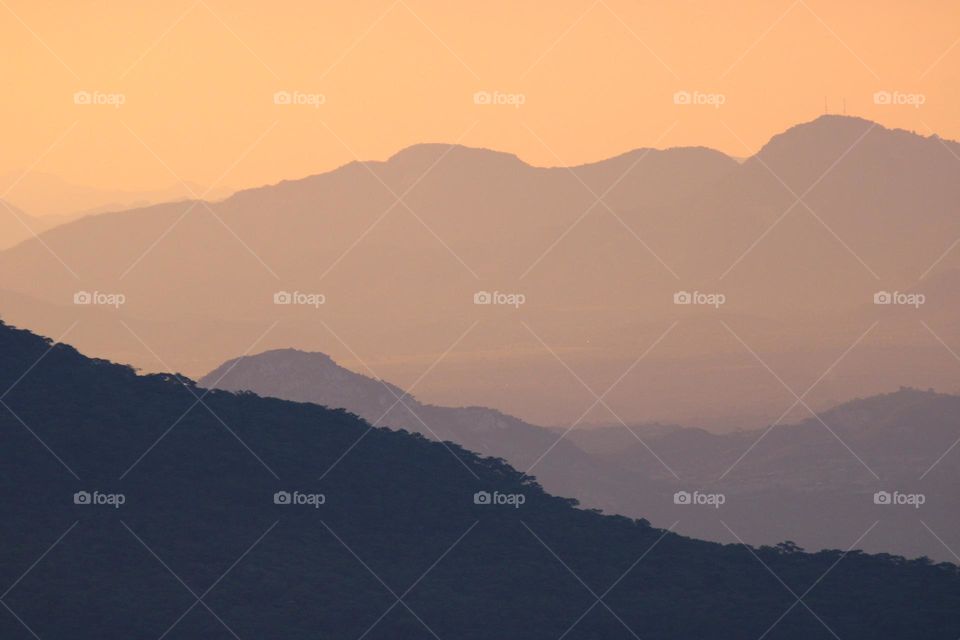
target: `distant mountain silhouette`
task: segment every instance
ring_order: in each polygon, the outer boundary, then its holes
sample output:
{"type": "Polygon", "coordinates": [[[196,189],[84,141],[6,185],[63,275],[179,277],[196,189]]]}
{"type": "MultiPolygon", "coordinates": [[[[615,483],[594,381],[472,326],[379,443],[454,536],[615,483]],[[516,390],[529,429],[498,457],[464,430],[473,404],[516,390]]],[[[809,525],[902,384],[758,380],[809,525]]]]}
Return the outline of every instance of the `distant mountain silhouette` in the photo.
{"type": "Polygon", "coordinates": [[[348,371],[326,355],[286,349],[230,360],[199,380],[201,386],[342,408],[376,424],[417,432],[429,438],[452,441],[472,451],[503,458],[520,470],[536,462],[535,473],[549,492],[578,499],[586,506],[633,517],[644,517],[663,527],[679,520],[677,531],[726,542],[732,538],[719,519],[740,523],[738,534],[756,544],[773,544],[789,537],[808,549],[833,548],[857,537],[868,523],[882,516],[882,523],[863,544],[869,550],[953,560],[950,551],[924,528],[924,522],[955,545],[959,528],[960,499],[953,488],[960,482],[960,457],[944,456],[960,437],[960,397],[908,389],[843,404],[815,419],[765,430],[745,430],[723,435],[670,425],[639,425],[576,429],[557,441],[566,429],[543,429],[489,408],[425,406],[393,384],[348,371]],[[730,497],[721,512],[692,510],[672,504],[675,490],[711,488],[730,497]],[[874,491],[895,490],[928,494],[923,510],[878,510],[871,500],[874,491]]]}
{"type": "MultiPolygon", "coordinates": [[[[248,348],[265,328],[282,319],[261,346],[330,350],[318,316],[337,330],[356,353],[382,358],[381,373],[399,381],[429,365],[475,320],[483,320],[460,347],[458,369],[441,378],[426,378],[420,391],[449,404],[486,404],[546,425],[572,421],[591,399],[532,333],[562,355],[574,372],[590,371],[595,380],[615,380],[677,319],[677,329],[606,399],[625,420],[711,424],[718,428],[755,427],[773,421],[792,399],[718,320],[722,319],[791,386],[810,385],[878,319],[883,321],[843,362],[848,374],[823,379],[806,401],[822,410],[846,398],[882,393],[904,385],[956,390],[956,363],[917,320],[922,317],[948,345],[960,342],[960,326],[953,322],[960,279],[938,280],[960,268],[960,251],[948,251],[960,232],[953,206],[960,198],[954,142],[886,128],[855,117],[825,116],[787,130],[742,163],[710,149],[636,150],[607,160],[575,167],[536,168],[507,153],[436,144],[415,145],[382,162],[352,162],[331,172],[238,193],[218,203],[179,202],[86,217],[0,253],[0,288],[38,301],[36,306],[0,310],[8,321],[54,334],[78,317],[69,300],[78,289],[124,292],[128,302],[117,312],[170,366],[198,376],[248,348]],[[876,291],[920,291],[940,281],[922,309],[873,305],[876,291]],[[482,290],[524,293],[527,302],[519,309],[473,305],[473,294],[482,290]],[[320,309],[273,305],[273,293],[284,290],[322,293],[327,303],[320,309]],[[679,290],[724,293],[722,308],[673,304],[679,290]],[[66,306],[54,315],[44,303],[66,306]]],[[[155,371],[163,366],[116,323],[81,322],[70,337],[89,353],[118,358],[155,371]]],[[[586,419],[610,420],[603,406],[586,419]]]]}
{"type": "Polygon", "coordinates": [[[22,241],[33,237],[59,224],[65,223],[69,218],[57,216],[39,217],[32,216],[8,202],[0,200],[0,249],[4,249],[15,245],[22,241]]]}
{"type": "MultiPolygon", "coordinates": [[[[601,460],[611,473],[644,476],[658,469],[649,459],[646,445],[669,462],[681,479],[680,485],[711,488],[728,495],[725,517],[737,521],[752,542],[778,539],[787,530],[806,548],[832,547],[838,539],[854,535],[863,522],[876,518],[881,521],[864,548],[913,556],[924,555],[955,560],[951,550],[958,542],[960,498],[954,488],[960,480],[960,460],[954,452],[960,433],[956,417],[960,411],[960,396],[903,388],[896,392],[848,402],[796,424],[783,424],[764,430],[748,430],[720,435],[698,429],[636,430],[647,444],[642,446],[618,425],[596,431],[582,430],[571,434],[574,443],[601,460]],[[877,511],[869,498],[876,491],[925,494],[923,509],[877,511]],[[593,439],[606,439],[605,445],[593,444],[593,439]],[[931,535],[927,525],[940,536],[931,535]]],[[[722,540],[724,531],[697,512],[679,529],[688,534],[722,540]]],[[[656,523],[682,514],[677,509],[648,515],[656,523]]]]}
{"type": "Polygon", "coordinates": [[[337,364],[326,354],[283,349],[228,361],[199,380],[199,386],[237,392],[251,391],[260,395],[345,409],[373,424],[418,433],[429,439],[454,442],[475,453],[504,459],[517,469],[525,470],[536,464],[534,472],[550,493],[577,498],[592,507],[604,507],[619,513],[614,497],[627,495],[642,504],[649,501],[649,487],[633,483],[634,477],[626,473],[610,473],[604,462],[593,459],[568,441],[560,441],[554,432],[486,407],[449,407],[424,404],[395,385],[355,373],[337,364]]]}
{"type": "Polygon", "coordinates": [[[789,544],[757,549],[697,541],[650,527],[646,522],[600,515],[544,493],[534,481],[499,461],[401,432],[373,428],[345,412],[311,405],[203,389],[169,374],[139,375],[129,368],[83,357],[73,349],[0,324],[0,387],[6,390],[1,418],[0,563],[9,572],[0,629],[3,638],[201,637],[542,638],[735,638],[767,636],[781,639],[913,637],[953,639],[960,633],[960,574],[956,566],[837,551],[806,554],[789,544]],[[520,507],[474,501],[478,490],[525,497],[520,507]]]}
{"type": "MultiPolygon", "coordinates": [[[[198,184],[189,182],[160,189],[130,190],[120,189],[104,189],[72,183],[56,175],[37,171],[17,172],[0,175],[0,192],[10,189],[9,199],[39,218],[48,217],[64,221],[78,216],[145,206],[150,204],[184,199],[192,193],[202,193],[207,190],[198,184]]],[[[230,194],[231,190],[217,187],[209,195],[210,199],[219,199],[230,194]]]]}

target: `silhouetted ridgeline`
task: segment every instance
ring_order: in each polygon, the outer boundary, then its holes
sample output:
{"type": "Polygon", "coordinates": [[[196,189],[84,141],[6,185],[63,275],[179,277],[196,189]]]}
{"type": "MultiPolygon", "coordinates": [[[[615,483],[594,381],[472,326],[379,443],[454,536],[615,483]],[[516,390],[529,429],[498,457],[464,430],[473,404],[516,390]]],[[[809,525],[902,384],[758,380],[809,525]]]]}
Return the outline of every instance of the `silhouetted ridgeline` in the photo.
{"type": "Polygon", "coordinates": [[[575,624],[566,638],[756,638],[773,626],[766,638],[941,638],[953,640],[960,634],[960,574],[955,566],[856,553],[800,553],[785,547],[754,550],[697,541],[651,528],[646,522],[598,515],[546,494],[531,480],[501,462],[404,432],[374,429],[350,414],[312,405],[213,391],[197,404],[204,391],[167,375],[139,376],[130,368],[83,357],[73,349],[0,324],[0,389],[9,391],[0,412],[0,561],[8,610],[0,611],[0,638],[32,638],[26,624],[41,638],[210,638],[242,638],[358,638],[405,638],[557,638],[575,624]],[[477,490],[526,497],[521,507],[474,503],[477,490]],[[273,504],[278,490],[326,497],[323,505],[273,504]],[[76,492],[88,492],[95,503],[122,494],[124,504],[73,504],[76,492]],[[813,614],[772,574],[800,595],[813,614]]]}
{"type": "MultiPolygon", "coordinates": [[[[378,375],[403,381],[447,349],[472,320],[482,320],[442,379],[427,376],[417,392],[449,405],[474,397],[540,424],[570,423],[583,412],[580,383],[562,369],[521,321],[555,349],[575,347],[566,362],[575,371],[615,381],[677,319],[680,323],[606,399],[625,420],[706,424],[725,429],[766,426],[786,408],[768,371],[742,367],[752,356],[740,345],[732,350],[722,320],[785,381],[814,379],[876,321],[881,321],[844,362],[848,374],[824,378],[805,400],[817,411],[845,398],[872,395],[902,385],[955,389],[956,363],[916,320],[925,321],[947,345],[960,344],[960,252],[947,250],[960,232],[957,142],[891,129],[860,118],[826,115],[779,133],[755,155],[741,162],[706,148],[641,149],[579,167],[535,167],[510,154],[455,145],[417,144],[383,161],[353,162],[325,173],[247,190],[215,203],[172,202],[84,217],[0,252],[0,313],[16,324],[58,337],[78,316],[83,318],[69,338],[86,353],[156,369],[158,361],[114,322],[121,319],[173,368],[199,376],[247,349],[263,328],[282,319],[260,348],[290,347],[349,356],[316,322],[322,320],[364,358],[376,354],[378,375]],[[79,285],[71,270],[102,292],[124,294],[122,306],[73,304],[79,285]],[[524,295],[522,306],[473,304],[481,286],[524,295]],[[695,284],[701,293],[723,294],[721,306],[674,304],[674,294],[695,284]],[[924,294],[924,305],[873,304],[879,291],[924,294]],[[324,305],[273,303],[280,291],[324,295],[324,305]],[[424,225],[397,207],[396,195],[408,192],[405,201],[424,225]],[[509,346],[512,367],[488,356],[509,346]],[[659,372],[648,383],[637,382],[647,366],[659,372]],[[52,269],[51,251],[70,267],[52,269]]],[[[609,420],[603,410],[585,420],[609,420]]]]}
{"type": "Polygon", "coordinates": [[[486,407],[448,407],[425,404],[391,384],[350,371],[323,354],[281,349],[229,360],[197,382],[202,386],[345,409],[372,423],[418,432],[428,438],[453,441],[472,451],[505,459],[514,468],[533,471],[549,493],[577,499],[582,505],[611,514],[645,518],[655,526],[666,527],[677,521],[676,532],[702,539],[763,545],[790,539],[809,550],[855,547],[864,551],[954,561],[955,535],[960,529],[960,458],[951,453],[959,437],[960,396],[907,389],[841,404],[803,422],[723,434],[667,425],[620,425],[581,429],[546,429],[486,407]],[[674,503],[675,492],[699,489],[725,495],[723,509],[692,509],[674,503]],[[891,490],[924,496],[923,510],[874,504],[874,492],[891,490]],[[864,531],[878,519],[882,522],[863,537],[864,531]]]}

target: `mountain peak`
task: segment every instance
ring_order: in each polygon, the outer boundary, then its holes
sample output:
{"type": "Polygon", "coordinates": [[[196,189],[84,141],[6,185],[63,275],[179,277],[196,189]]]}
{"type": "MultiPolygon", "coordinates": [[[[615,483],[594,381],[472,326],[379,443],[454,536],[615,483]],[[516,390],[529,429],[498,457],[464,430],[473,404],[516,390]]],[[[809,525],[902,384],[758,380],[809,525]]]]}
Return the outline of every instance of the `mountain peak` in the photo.
{"type": "Polygon", "coordinates": [[[388,158],[387,163],[392,164],[402,164],[406,163],[419,164],[426,163],[428,166],[441,158],[452,159],[462,159],[467,161],[484,162],[500,162],[512,164],[527,165],[514,154],[481,147],[472,147],[458,144],[436,143],[417,143],[401,149],[388,158]]]}
{"type": "Polygon", "coordinates": [[[230,361],[233,362],[257,359],[265,361],[273,361],[296,360],[319,362],[339,366],[330,355],[319,351],[310,351],[293,348],[280,348],[264,351],[258,354],[244,356],[230,361]]]}
{"type": "Polygon", "coordinates": [[[805,149],[836,150],[846,150],[860,138],[868,136],[903,144],[921,144],[931,141],[941,141],[954,146],[954,141],[942,139],[936,135],[925,136],[914,131],[896,128],[888,128],[874,121],[856,116],[825,114],[810,121],[792,126],[783,132],[772,137],[756,155],[761,156],[773,155],[785,152],[800,152],[805,149]]]}
{"type": "MultiPolygon", "coordinates": [[[[349,407],[360,398],[374,398],[377,406],[388,406],[398,397],[405,395],[403,390],[377,379],[354,372],[339,364],[326,353],[287,348],[271,350],[227,361],[199,380],[198,385],[205,387],[213,387],[230,391],[254,391],[261,394],[336,407],[349,407]],[[290,393],[282,394],[280,389],[286,389],[290,393]]],[[[407,396],[410,402],[414,402],[413,397],[407,396]]]]}
{"type": "Polygon", "coordinates": [[[858,117],[830,114],[824,114],[811,121],[795,125],[778,134],[774,135],[760,150],[756,155],[761,157],[781,152],[799,145],[821,147],[836,144],[848,144],[872,129],[887,131],[884,127],[875,122],[858,117]]]}

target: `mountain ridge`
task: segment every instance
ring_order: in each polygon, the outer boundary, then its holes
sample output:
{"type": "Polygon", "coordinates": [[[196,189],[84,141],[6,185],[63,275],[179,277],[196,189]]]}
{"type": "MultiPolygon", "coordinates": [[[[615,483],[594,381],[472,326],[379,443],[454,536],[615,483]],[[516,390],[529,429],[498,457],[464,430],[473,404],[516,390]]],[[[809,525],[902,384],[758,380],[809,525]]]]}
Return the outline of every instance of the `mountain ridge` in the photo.
{"type": "Polygon", "coordinates": [[[22,574],[3,599],[12,616],[0,616],[0,634],[7,638],[46,637],[101,638],[176,631],[182,637],[222,637],[224,624],[239,637],[298,636],[352,637],[376,626],[376,637],[432,638],[428,633],[471,640],[493,636],[553,639],[575,627],[578,637],[628,638],[641,631],[644,638],[708,637],[725,640],[761,634],[780,616],[775,636],[784,640],[829,638],[834,632],[849,640],[910,634],[947,640],[959,633],[960,573],[956,565],[839,550],[807,554],[791,544],[757,548],[702,542],[650,527],[646,521],[600,515],[543,492],[534,480],[499,461],[401,432],[372,428],[342,411],[245,394],[210,391],[197,411],[196,389],[171,374],[137,374],[131,367],[83,357],[73,348],[0,323],[0,387],[9,388],[0,417],[0,468],[8,482],[0,483],[0,562],[22,574]],[[595,604],[584,584],[615,585],[603,601],[617,616],[575,616],[595,604]],[[207,606],[217,615],[190,615],[189,583],[216,586],[207,606]],[[395,605],[384,585],[415,585],[404,592],[406,608],[417,613],[387,615],[395,605]],[[519,507],[485,504],[477,492],[526,498],[519,507]],[[325,497],[316,507],[287,502],[283,490],[325,497]],[[818,615],[788,615],[796,604],[793,592],[811,586],[804,603],[818,615]],[[87,503],[83,492],[124,498],[119,507],[87,503]],[[42,445],[23,424],[36,425],[42,445]]]}
{"type": "MultiPolygon", "coordinates": [[[[947,251],[960,226],[949,205],[960,197],[953,158],[941,143],[848,118],[826,117],[791,130],[779,152],[742,164],[707,149],[648,153],[640,150],[579,168],[533,168],[499,152],[460,150],[423,174],[445,146],[419,147],[419,162],[354,163],[315,177],[247,191],[214,203],[185,202],[90,217],[0,253],[0,289],[30,297],[2,310],[6,319],[58,336],[79,316],[101,311],[71,305],[77,290],[122,292],[127,303],[115,313],[173,368],[199,376],[246,349],[262,327],[283,320],[261,346],[325,350],[315,322],[318,313],[359,354],[379,354],[389,379],[404,379],[442,353],[473,320],[483,320],[463,346],[457,379],[429,377],[420,392],[457,406],[464,389],[483,401],[542,425],[574,420],[580,410],[577,381],[547,367],[551,357],[518,319],[555,347],[572,353],[571,367],[613,381],[677,319],[678,331],[652,353],[648,364],[680,375],[663,375],[647,388],[628,380],[609,399],[629,421],[696,423],[707,419],[722,427],[765,424],[783,410],[777,398],[752,392],[767,381],[742,368],[743,350],[716,319],[721,318],[787,380],[813,380],[875,320],[899,317],[879,330],[911,368],[894,372],[877,365],[889,348],[870,335],[848,364],[864,363],[855,375],[825,379],[809,402],[822,408],[842,398],[882,391],[900,384],[946,388],[955,373],[939,360],[933,372],[915,363],[923,348],[902,309],[872,303],[877,290],[903,291],[929,270],[930,304],[917,312],[949,344],[960,338],[960,328],[950,321],[957,279],[943,280],[942,274],[960,265],[960,254],[947,251]],[[314,309],[272,304],[278,290],[322,293],[326,302],[314,309]],[[520,293],[526,302],[514,310],[472,304],[481,290],[520,293]],[[723,306],[673,304],[680,291],[723,294],[723,306]],[[503,352],[505,344],[513,345],[509,370],[497,369],[489,355],[503,352]],[[807,155],[793,153],[796,138],[815,139],[807,155]],[[858,143],[858,131],[872,126],[858,143]]],[[[90,352],[156,369],[159,362],[117,323],[80,322],[73,340],[90,352]]]]}
{"type": "MultiPolygon", "coordinates": [[[[804,420],[718,434],[700,428],[665,425],[617,425],[594,428],[543,428],[492,408],[425,405],[393,384],[345,369],[325,354],[286,350],[275,350],[231,360],[197,381],[201,387],[262,395],[346,410],[374,424],[418,433],[430,439],[452,442],[478,453],[502,458],[516,468],[532,468],[547,491],[577,499],[582,505],[612,514],[646,518],[659,527],[679,521],[678,532],[725,543],[734,539],[708,514],[679,509],[671,501],[675,491],[707,486],[731,498],[722,517],[744,521],[738,536],[755,544],[773,544],[786,534],[806,548],[829,548],[857,535],[861,521],[872,516],[869,494],[882,487],[912,488],[930,497],[922,518],[950,540],[956,528],[960,502],[949,488],[960,474],[958,461],[944,458],[960,435],[949,415],[960,411],[960,396],[904,388],[876,396],[850,399],[804,420]],[[810,524],[812,520],[830,522],[832,527],[810,524]]],[[[885,526],[868,542],[870,550],[951,559],[950,552],[937,540],[923,535],[913,514],[884,513],[885,526]]]]}

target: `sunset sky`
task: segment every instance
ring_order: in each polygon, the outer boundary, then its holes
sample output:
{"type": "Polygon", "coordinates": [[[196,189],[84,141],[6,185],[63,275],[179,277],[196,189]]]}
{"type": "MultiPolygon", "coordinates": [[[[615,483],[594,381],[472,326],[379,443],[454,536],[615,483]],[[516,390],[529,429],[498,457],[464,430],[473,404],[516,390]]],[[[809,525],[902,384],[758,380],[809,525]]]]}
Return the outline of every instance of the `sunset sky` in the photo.
{"type": "Polygon", "coordinates": [[[247,187],[321,172],[354,159],[384,159],[402,147],[423,141],[455,142],[510,151],[537,165],[578,164],[645,146],[706,145],[740,157],[751,154],[774,133],[823,113],[825,97],[831,111],[860,115],[887,125],[960,139],[960,4],[953,0],[896,1],[759,0],[744,2],[590,0],[535,2],[452,3],[447,0],[362,0],[346,3],[191,0],[145,3],[0,0],[3,92],[4,152],[0,158],[0,175],[32,168],[84,185],[132,189],[157,188],[185,180],[208,186],[247,187]],[[876,91],[898,92],[909,105],[873,104],[876,91]],[[93,98],[122,104],[74,104],[74,92],[89,91],[93,98]],[[308,104],[274,104],[276,91],[287,91],[308,104]],[[714,104],[674,104],[678,90],[714,104]],[[475,104],[477,91],[485,91],[510,104],[475,104]]]}

